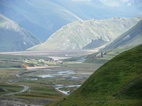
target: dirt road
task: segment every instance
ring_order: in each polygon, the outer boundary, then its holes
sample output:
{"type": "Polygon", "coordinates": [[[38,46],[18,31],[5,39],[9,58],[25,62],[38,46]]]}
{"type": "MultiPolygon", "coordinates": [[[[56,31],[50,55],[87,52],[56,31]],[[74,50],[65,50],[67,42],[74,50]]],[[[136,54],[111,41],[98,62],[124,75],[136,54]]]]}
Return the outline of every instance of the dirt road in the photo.
{"type": "Polygon", "coordinates": [[[9,96],[22,93],[27,91],[29,88],[28,86],[22,85],[18,85],[20,86],[24,87],[22,88],[24,89],[18,92],[8,93],[1,96],[9,96]]]}

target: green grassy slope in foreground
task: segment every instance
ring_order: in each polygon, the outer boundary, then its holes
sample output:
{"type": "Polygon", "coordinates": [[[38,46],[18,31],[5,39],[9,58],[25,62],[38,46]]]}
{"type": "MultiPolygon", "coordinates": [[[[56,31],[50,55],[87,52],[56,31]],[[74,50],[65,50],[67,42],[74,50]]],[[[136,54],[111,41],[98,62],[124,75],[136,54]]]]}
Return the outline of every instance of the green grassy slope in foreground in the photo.
{"type": "Polygon", "coordinates": [[[142,45],[122,53],[111,60],[105,64],[94,73],[81,87],[67,98],[61,101],[58,105],[61,106],[142,106],[142,45]]]}

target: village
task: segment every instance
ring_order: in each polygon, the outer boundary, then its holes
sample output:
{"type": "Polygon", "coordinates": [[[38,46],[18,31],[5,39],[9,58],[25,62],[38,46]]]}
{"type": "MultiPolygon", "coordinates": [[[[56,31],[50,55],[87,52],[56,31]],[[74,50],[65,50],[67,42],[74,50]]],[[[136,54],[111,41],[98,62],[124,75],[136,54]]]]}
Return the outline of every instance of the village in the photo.
{"type": "Polygon", "coordinates": [[[44,60],[46,59],[24,59],[23,62],[22,67],[29,70],[32,69],[42,69],[46,68],[44,69],[49,68],[51,68],[60,67],[56,65],[63,64],[63,61],[57,59],[55,60],[51,58],[47,58],[49,59],[44,60]]]}
{"type": "MultiPolygon", "coordinates": [[[[32,57],[29,56],[27,57],[23,57],[25,58],[21,57],[15,58],[5,59],[1,59],[0,61],[4,63],[7,62],[10,63],[18,63],[16,62],[20,63],[16,66],[12,66],[14,67],[26,69],[26,70],[39,69],[54,68],[59,67],[59,65],[63,64],[63,61],[59,60],[60,59],[55,59],[46,57],[40,58],[35,58],[31,56],[32,57]]],[[[5,67],[5,66],[3,63],[3,67],[5,67]]]]}

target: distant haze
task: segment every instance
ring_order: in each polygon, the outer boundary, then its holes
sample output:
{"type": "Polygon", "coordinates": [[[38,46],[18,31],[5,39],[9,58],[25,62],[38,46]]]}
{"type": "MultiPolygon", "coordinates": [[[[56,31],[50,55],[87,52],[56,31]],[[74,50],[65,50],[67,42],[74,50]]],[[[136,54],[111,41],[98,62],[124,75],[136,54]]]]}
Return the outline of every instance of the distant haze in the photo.
{"type": "Polygon", "coordinates": [[[104,19],[114,17],[137,17],[142,15],[141,8],[142,10],[142,4],[141,0],[0,0],[0,14],[2,14],[8,18],[14,21],[27,30],[37,37],[42,42],[46,40],[56,31],[64,25],[77,20],[86,20],[94,18],[95,19],[104,19]]]}

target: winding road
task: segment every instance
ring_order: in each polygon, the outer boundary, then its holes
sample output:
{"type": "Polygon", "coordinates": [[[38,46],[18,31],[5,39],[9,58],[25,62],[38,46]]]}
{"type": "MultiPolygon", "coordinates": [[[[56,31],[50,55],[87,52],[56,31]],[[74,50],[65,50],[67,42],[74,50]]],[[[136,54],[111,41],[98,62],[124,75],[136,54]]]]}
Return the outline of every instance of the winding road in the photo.
{"type": "Polygon", "coordinates": [[[18,85],[20,86],[24,87],[22,88],[24,89],[18,92],[15,92],[2,95],[3,96],[9,96],[22,93],[27,91],[29,88],[28,86],[22,85],[18,85]]]}

